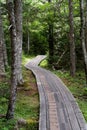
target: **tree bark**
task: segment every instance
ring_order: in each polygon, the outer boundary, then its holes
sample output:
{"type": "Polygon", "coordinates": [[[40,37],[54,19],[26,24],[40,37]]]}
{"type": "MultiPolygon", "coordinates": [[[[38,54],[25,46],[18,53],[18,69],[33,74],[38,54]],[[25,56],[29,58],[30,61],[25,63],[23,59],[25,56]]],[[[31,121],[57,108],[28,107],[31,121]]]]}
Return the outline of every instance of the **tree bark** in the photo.
{"type": "Polygon", "coordinates": [[[6,74],[5,73],[5,67],[4,60],[3,47],[3,43],[4,45],[3,40],[3,28],[2,23],[1,10],[0,11],[0,75],[6,74]]]}
{"type": "MultiPolygon", "coordinates": [[[[81,22],[81,41],[83,52],[84,58],[85,68],[86,82],[87,84],[87,56],[86,43],[85,43],[87,39],[84,37],[86,36],[85,31],[85,26],[86,26],[85,22],[84,9],[84,0],[80,0],[80,8],[81,22]]],[[[87,16],[86,15],[86,17],[87,17],[87,16]]]]}
{"type": "MultiPolygon", "coordinates": [[[[48,39],[49,49],[49,64],[52,64],[53,63],[54,49],[54,44],[53,31],[53,25],[52,21],[49,21],[48,25],[49,23],[48,27],[49,25],[48,31],[49,29],[49,35],[48,39]]],[[[51,3],[51,0],[48,0],[49,3],[51,3]]]]}
{"type": "Polygon", "coordinates": [[[53,35],[53,25],[49,23],[49,40],[48,38],[49,46],[49,63],[52,64],[53,62],[54,50],[53,35]]]}
{"type": "Polygon", "coordinates": [[[29,55],[30,45],[29,34],[29,30],[28,33],[28,43],[26,44],[28,44],[27,48],[28,46],[28,53],[29,55]]]}
{"type": "Polygon", "coordinates": [[[86,11],[85,20],[85,38],[86,50],[87,52],[87,0],[86,1],[86,5],[85,3],[86,8],[85,13],[86,11]]]}
{"type": "Polygon", "coordinates": [[[70,42],[70,72],[71,76],[75,76],[76,66],[75,56],[76,58],[75,49],[74,35],[74,31],[73,18],[73,0],[69,0],[69,20],[70,30],[70,34],[69,38],[70,42]]]}
{"type": "Polygon", "coordinates": [[[14,117],[14,113],[15,105],[16,97],[17,83],[17,47],[16,32],[16,27],[15,23],[14,8],[13,1],[11,0],[7,0],[7,4],[9,17],[10,25],[10,29],[11,43],[11,50],[12,48],[11,52],[12,50],[11,55],[12,56],[11,59],[12,59],[11,64],[11,82],[10,95],[8,108],[6,116],[7,119],[10,119],[14,117]]]}
{"type": "Polygon", "coordinates": [[[18,47],[17,56],[17,80],[18,84],[23,84],[22,71],[21,67],[22,59],[22,0],[14,0],[14,5],[15,17],[16,29],[17,43],[17,49],[18,47]]]}
{"type": "MultiPolygon", "coordinates": [[[[85,7],[86,5],[85,9],[86,7],[86,9],[85,22],[85,39],[86,51],[86,56],[87,54],[87,0],[86,1],[85,7]]],[[[87,83],[87,64],[85,64],[85,69],[86,81],[86,85],[87,83]]]]}
{"type": "Polygon", "coordinates": [[[4,42],[4,31],[3,34],[3,40],[4,44],[3,42],[3,53],[4,57],[3,55],[4,59],[4,64],[6,68],[8,65],[7,53],[6,46],[5,42],[4,42]]]}
{"type": "Polygon", "coordinates": [[[4,36],[3,23],[2,25],[2,33],[3,45],[3,52],[4,64],[6,68],[8,65],[7,53],[5,41],[4,36]]]}

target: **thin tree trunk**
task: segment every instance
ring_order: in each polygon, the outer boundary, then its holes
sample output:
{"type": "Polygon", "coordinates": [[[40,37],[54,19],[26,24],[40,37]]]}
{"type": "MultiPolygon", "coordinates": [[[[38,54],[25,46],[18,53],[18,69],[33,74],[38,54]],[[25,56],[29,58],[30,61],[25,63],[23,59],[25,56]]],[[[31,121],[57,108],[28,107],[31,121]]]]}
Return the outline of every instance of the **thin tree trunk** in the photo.
{"type": "Polygon", "coordinates": [[[73,0],[69,0],[69,18],[70,32],[70,37],[69,35],[70,41],[70,72],[71,76],[75,76],[76,66],[76,64],[75,61],[76,63],[75,58],[76,54],[75,53],[75,48],[74,35],[74,31],[73,18],[73,0]]]}
{"type": "MultiPolygon", "coordinates": [[[[85,22],[85,40],[86,50],[86,54],[87,52],[87,0],[86,1],[86,5],[85,3],[86,9],[85,22]]],[[[86,81],[86,85],[87,83],[87,65],[85,63],[85,69],[86,81]]]]}
{"type": "Polygon", "coordinates": [[[53,25],[52,24],[54,23],[50,24],[49,22],[49,41],[48,39],[49,45],[49,63],[52,64],[53,62],[54,50],[53,35],[53,25]]]}
{"type": "Polygon", "coordinates": [[[85,37],[86,49],[87,52],[87,0],[86,1],[86,5],[85,3],[86,8],[86,12],[85,19],[85,37]]]}
{"type": "Polygon", "coordinates": [[[2,23],[1,10],[0,11],[0,75],[6,74],[5,73],[5,68],[4,61],[3,48],[3,43],[4,45],[3,40],[3,32],[2,34],[3,30],[2,23]]]}
{"type": "MultiPolygon", "coordinates": [[[[8,66],[7,53],[5,41],[4,36],[3,24],[2,19],[1,13],[2,15],[2,9],[0,9],[0,18],[1,22],[0,20],[1,24],[0,27],[1,25],[0,31],[2,32],[0,32],[2,36],[2,48],[3,52],[1,53],[3,53],[4,65],[5,67],[8,66]]],[[[0,2],[0,6],[1,8],[1,4],[0,2]]]]}
{"type": "Polygon", "coordinates": [[[85,68],[86,82],[87,84],[87,53],[86,46],[85,42],[87,39],[85,39],[85,23],[84,10],[84,0],[80,0],[80,8],[81,22],[81,40],[83,52],[84,58],[85,68]]]}
{"type": "Polygon", "coordinates": [[[16,33],[15,19],[14,12],[14,8],[13,1],[11,0],[7,0],[7,4],[9,17],[10,25],[11,26],[10,29],[11,43],[11,47],[12,51],[11,49],[12,53],[11,51],[12,58],[11,65],[11,82],[10,95],[8,108],[6,116],[7,119],[10,119],[14,117],[14,113],[15,105],[16,97],[17,83],[17,75],[16,77],[17,73],[17,48],[16,33]]]}
{"type": "Polygon", "coordinates": [[[2,25],[2,33],[3,45],[3,52],[4,64],[6,68],[8,65],[7,53],[6,46],[4,38],[4,34],[3,27],[2,25]]]}
{"type": "MultiPolygon", "coordinates": [[[[4,59],[4,64],[6,68],[8,65],[7,53],[6,46],[5,42],[4,41],[3,47],[3,53],[4,57],[3,55],[4,59]]],[[[4,39],[4,38],[3,36],[3,41],[4,39]]],[[[2,35],[4,36],[4,34],[2,35]]]]}
{"type": "MultiPolygon", "coordinates": [[[[52,64],[53,63],[54,49],[54,45],[53,32],[53,25],[52,21],[49,21],[49,35],[48,39],[49,47],[49,64],[52,64]]],[[[49,3],[51,3],[51,0],[48,0],[49,3]]]]}
{"type": "Polygon", "coordinates": [[[18,58],[17,62],[18,66],[17,64],[17,80],[18,84],[23,84],[22,70],[21,66],[22,60],[22,0],[14,0],[14,4],[15,8],[14,6],[15,12],[15,19],[16,27],[17,41],[17,49],[18,47],[17,56],[17,60],[18,58]]]}
{"type": "Polygon", "coordinates": [[[28,32],[28,55],[29,53],[30,46],[29,35],[29,30],[28,32]]]}

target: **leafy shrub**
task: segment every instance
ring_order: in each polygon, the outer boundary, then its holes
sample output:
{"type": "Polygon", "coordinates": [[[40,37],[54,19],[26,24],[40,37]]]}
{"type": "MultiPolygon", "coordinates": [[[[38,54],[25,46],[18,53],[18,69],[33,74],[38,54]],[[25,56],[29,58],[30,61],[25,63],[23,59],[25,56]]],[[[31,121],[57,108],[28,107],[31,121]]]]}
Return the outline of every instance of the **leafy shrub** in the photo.
{"type": "Polygon", "coordinates": [[[87,87],[85,87],[83,91],[83,96],[87,96],[87,87]]]}

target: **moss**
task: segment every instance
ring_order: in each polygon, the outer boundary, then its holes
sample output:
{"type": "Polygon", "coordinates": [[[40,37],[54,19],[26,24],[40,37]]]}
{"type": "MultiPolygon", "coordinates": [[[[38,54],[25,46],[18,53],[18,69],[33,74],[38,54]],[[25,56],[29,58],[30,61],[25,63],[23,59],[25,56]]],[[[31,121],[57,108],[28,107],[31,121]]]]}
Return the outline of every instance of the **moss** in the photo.
{"type": "Polygon", "coordinates": [[[83,96],[87,97],[87,87],[85,87],[83,91],[83,96]]]}
{"type": "Polygon", "coordinates": [[[13,130],[14,125],[15,127],[16,120],[15,119],[7,120],[3,118],[4,119],[0,119],[0,130],[13,130]]]}
{"type": "Polygon", "coordinates": [[[15,118],[24,118],[27,122],[26,128],[24,127],[20,129],[27,130],[36,130],[38,126],[38,125],[37,121],[38,123],[39,109],[39,103],[38,92],[36,84],[36,81],[31,71],[27,70],[25,70],[27,69],[23,67],[24,81],[25,81],[22,87],[21,85],[18,89],[17,99],[16,104],[15,114],[15,118]]]}
{"type": "Polygon", "coordinates": [[[48,61],[46,59],[44,60],[40,63],[40,66],[44,68],[44,67],[47,68],[48,68],[48,61]]]}
{"type": "Polygon", "coordinates": [[[36,56],[32,55],[28,55],[22,54],[22,64],[24,65],[28,62],[33,58],[36,56]]]}
{"type": "MultiPolygon", "coordinates": [[[[33,75],[31,71],[29,71],[24,67],[22,67],[23,71],[24,83],[22,86],[18,86],[18,90],[16,103],[15,110],[15,118],[14,120],[10,120],[8,121],[3,118],[0,119],[0,130],[13,130],[13,129],[15,125],[17,120],[21,118],[22,118],[29,121],[25,127],[20,128],[20,130],[37,130],[38,126],[39,107],[39,103],[38,92],[37,88],[36,83],[35,77],[33,75]]],[[[8,104],[9,90],[9,79],[1,82],[0,83],[0,91],[2,91],[2,93],[0,93],[0,113],[2,114],[6,114],[8,104]]]]}

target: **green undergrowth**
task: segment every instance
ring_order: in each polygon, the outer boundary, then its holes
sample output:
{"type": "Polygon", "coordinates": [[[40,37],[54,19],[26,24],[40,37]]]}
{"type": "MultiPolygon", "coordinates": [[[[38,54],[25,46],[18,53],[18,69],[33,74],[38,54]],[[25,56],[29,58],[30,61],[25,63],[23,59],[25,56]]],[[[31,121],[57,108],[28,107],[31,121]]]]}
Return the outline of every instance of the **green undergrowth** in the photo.
{"type": "MultiPolygon", "coordinates": [[[[39,101],[38,92],[36,84],[36,81],[34,76],[31,71],[27,70],[24,66],[22,68],[23,72],[24,84],[22,86],[18,86],[17,93],[17,98],[15,108],[15,115],[14,119],[9,120],[7,121],[4,116],[5,116],[7,110],[9,95],[9,91],[10,83],[9,76],[6,77],[8,78],[0,78],[0,130],[14,130],[14,126],[16,125],[17,120],[22,119],[26,121],[26,125],[21,126],[19,130],[38,130],[38,126],[39,110],[39,101]]],[[[23,57],[24,59],[23,58],[23,63],[24,65],[27,60],[28,62],[28,56],[27,58],[23,57]]]]}
{"type": "Polygon", "coordinates": [[[22,87],[21,85],[18,89],[17,100],[16,104],[16,108],[15,117],[19,119],[20,117],[20,119],[22,118],[26,120],[27,124],[25,128],[22,130],[37,130],[38,128],[38,118],[39,114],[38,116],[39,110],[39,103],[38,92],[35,79],[32,73],[30,73],[32,72],[24,68],[23,69],[24,79],[25,81],[22,87]]]}
{"type": "Polygon", "coordinates": [[[36,56],[32,55],[24,55],[23,53],[22,58],[22,64],[24,65],[25,64],[33,58],[36,56]]]}
{"type": "Polygon", "coordinates": [[[49,69],[47,68],[49,68],[48,65],[48,61],[45,59],[46,60],[42,60],[42,62],[40,64],[41,67],[49,69]]]}
{"type": "MultiPolygon", "coordinates": [[[[85,80],[85,75],[83,71],[79,71],[77,72],[75,77],[73,78],[71,77],[69,71],[61,70],[54,70],[50,69],[52,72],[62,79],[62,80],[72,93],[76,99],[84,116],[84,117],[87,122],[87,87],[86,89],[87,86],[85,80]]],[[[40,65],[42,67],[49,69],[48,65],[46,60],[43,60],[40,65]]]]}

